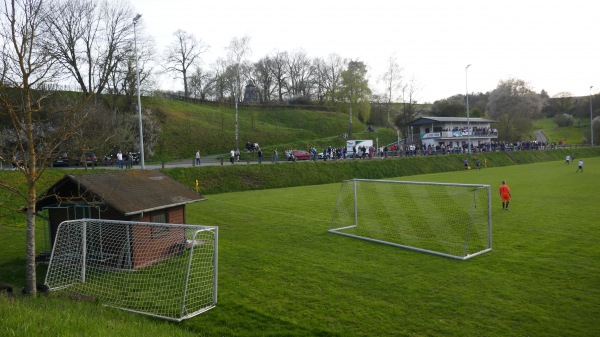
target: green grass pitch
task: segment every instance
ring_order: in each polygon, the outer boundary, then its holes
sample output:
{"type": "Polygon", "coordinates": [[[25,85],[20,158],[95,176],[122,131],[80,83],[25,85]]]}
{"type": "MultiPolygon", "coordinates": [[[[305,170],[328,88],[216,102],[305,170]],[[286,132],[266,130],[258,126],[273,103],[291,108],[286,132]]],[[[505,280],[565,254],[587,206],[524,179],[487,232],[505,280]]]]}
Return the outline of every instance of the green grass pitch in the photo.
{"type": "MultiPolygon", "coordinates": [[[[585,173],[575,173],[576,165],[566,165],[561,161],[406,177],[401,180],[486,184],[492,185],[493,251],[467,261],[460,261],[327,233],[341,185],[335,184],[210,195],[207,201],[191,205],[187,212],[187,223],[219,226],[219,291],[217,307],[195,318],[176,324],[103,307],[94,302],[83,303],[51,296],[35,300],[10,301],[0,297],[0,335],[76,335],[85,328],[88,336],[120,335],[192,336],[600,336],[600,218],[598,214],[600,178],[600,158],[585,158],[585,173]],[[502,211],[497,187],[505,179],[513,192],[509,212],[502,211]]],[[[0,271],[10,272],[11,266],[24,261],[10,248],[14,246],[4,235],[0,238],[0,271]]]]}

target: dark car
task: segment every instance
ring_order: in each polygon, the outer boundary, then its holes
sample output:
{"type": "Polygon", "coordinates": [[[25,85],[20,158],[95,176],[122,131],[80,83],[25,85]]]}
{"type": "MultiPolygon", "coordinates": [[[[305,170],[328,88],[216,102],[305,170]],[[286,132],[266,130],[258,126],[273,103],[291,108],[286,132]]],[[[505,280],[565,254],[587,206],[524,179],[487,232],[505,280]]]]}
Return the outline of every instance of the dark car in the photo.
{"type": "Polygon", "coordinates": [[[291,154],[288,158],[288,161],[305,160],[309,160],[310,158],[310,153],[306,151],[300,150],[293,150],[292,149],[291,154]]]}
{"type": "Polygon", "coordinates": [[[52,155],[53,160],[52,161],[52,166],[55,167],[62,167],[75,166],[79,163],[78,159],[73,156],[72,156],[67,152],[60,152],[52,155]]]}

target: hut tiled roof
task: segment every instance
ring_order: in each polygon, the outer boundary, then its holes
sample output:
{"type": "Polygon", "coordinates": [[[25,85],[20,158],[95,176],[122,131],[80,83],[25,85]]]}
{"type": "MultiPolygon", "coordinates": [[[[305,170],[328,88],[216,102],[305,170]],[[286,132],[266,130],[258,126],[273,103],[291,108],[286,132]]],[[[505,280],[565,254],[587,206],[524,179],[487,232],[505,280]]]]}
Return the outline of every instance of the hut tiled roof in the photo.
{"type": "Polygon", "coordinates": [[[44,199],[56,194],[65,185],[74,184],[78,186],[79,194],[82,195],[91,193],[123,214],[127,216],[186,204],[204,200],[205,198],[186,186],[157,170],[131,170],[123,171],[119,170],[114,172],[70,175],[66,175],[59,181],[49,188],[40,202],[42,205],[44,199]]]}

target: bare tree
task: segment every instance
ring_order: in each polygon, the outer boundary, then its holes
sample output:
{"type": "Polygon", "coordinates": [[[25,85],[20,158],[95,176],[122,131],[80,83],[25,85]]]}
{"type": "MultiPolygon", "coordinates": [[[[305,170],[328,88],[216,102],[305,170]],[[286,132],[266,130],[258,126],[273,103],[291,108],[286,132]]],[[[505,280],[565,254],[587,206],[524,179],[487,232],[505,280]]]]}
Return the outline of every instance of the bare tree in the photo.
{"type": "MultiPolygon", "coordinates": [[[[136,74],[136,62],[133,41],[129,41],[130,45],[127,48],[127,56],[121,59],[116,68],[111,74],[105,90],[106,93],[111,95],[111,109],[116,112],[121,109],[125,111],[134,111],[136,106],[135,97],[137,93],[136,74]],[[117,104],[119,98],[125,96],[125,102],[120,108],[117,104]]],[[[154,73],[155,75],[156,56],[155,41],[144,33],[144,29],[138,24],[137,29],[137,54],[140,88],[142,92],[149,92],[155,85],[154,73]]]]}
{"type": "Polygon", "coordinates": [[[304,50],[297,50],[287,54],[287,60],[286,64],[289,77],[289,91],[292,96],[299,96],[310,99],[311,84],[313,73],[314,73],[311,61],[304,50]]]}
{"type": "Polygon", "coordinates": [[[395,123],[396,127],[400,130],[406,130],[403,132],[405,140],[408,136],[412,134],[407,128],[408,123],[409,123],[422,113],[422,109],[417,106],[418,101],[416,97],[418,90],[418,86],[416,81],[413,76],[409,81],[401,86],[401,102],[402,106],[400,114],[396,116],[395,123]]]}
{"type": "Polygon", "coordinates": [[[392,102],[398,93],[396,93],[402,86],[402,69],[398,63],[397,58],[392,55],[388,60],[387,68],[381,79],[385,85],[386,94],[387,102],[387,122],[390,126],[390,115],[392,102]]]}
{"type": "Polygon", "coordinates": [[[200,56],[208,50],[208,45],[198,39],[192,34],[190,34],[182,30],[178,30],[174,33],[175,39],[167,49],[165,59],[167,65],[166,69],[168,72],[172,72],[183,79],[185,97],[189,97],[188,82],[188,71],[195,66],[199,65],[200,60],[200,56]]]}
{"type": "Polygon", "coordinates": [[[235,76],[234,87],[234,91],[237,102],[241,101],[243,80],[243,76],[246,74],[246,70],[250,68],[245,63],[251,52],[250,45],[250,39],[247,35],[241,38],[233,38],[227,48],[226,46],[228,65],[233,68],[235,76]]]}
{"type": "Polygon", "coordinates": [[[209,71],[204,71],[201,67],[197,67],[194,72],[190,78],[189,85],[191,92],[195,98],[205,99],[209,96],[214,92],[215,81],[215,77],[213,73],[209,71]]]}
{"type": "Polygon", "coordinates": [[[275,82],[273,75],[271,71],[272,65],[272,61],[270,56],[264,57],[254,64],[253,71],[253,76],[256,80],[256,84],[259,89],[260,98],[261,102],[269,102],[276,89],[275,82]]]}
{"type": "Polygon", "coordinates": [[[241,86],[242,67],[246,57],[251,53],[249,45],[250,39],[247,35],[241,38],[233,38],[229,45],[226,49],[229,68],[233,70],[234,81],[231,83],[235,101],[235,149],[239,151],[239,132],[238,109],[238,103],[241,99],[241,95],[242,91],[241,86]]]}
{"type": "Polygon", "coordinates": [[[130,58],[133,29],[132,21],[133,11],[126,2],[114,1],[74,0],[49,1],[47,15],[44,23],[47,34],[46,47],[47,52],[67,70],[79,85],[84,94],[100,94],[106,89],[112,75],[123,60],[130,58]]]}
{"type": "Polygon", "coordinates": [[[348,63],[347,61],[340,56],[336,54],[330,54],[325,61],[323,71],[324,69],[322,86],[325,88],[325,96],[329,98],[329,102],[333,104],[337,101],[338,97],[338,91],[340,90],[342,78],[341,75],[348,63]]]}
{"type": "Polygon", "coordinates": [[[272,63],[271,72],[276,84],[277,88],[278,98],[279,102],[283,102],[283,96],[284,90],[287,85],[287,80],[288,80],[286,68],[287,52],[282,52],[276,51],[271,57],[272,63]]]}
{"type": "Polygon", "coordinates": [[[214,84],[215,96],[217,100],[223,102],[225,101],[227,92],[229,87],[228,82],[226,78],[227,66],[225,59],[221,58],[218,58],[215,63],[213,63],[211,67],[211,71],[214,75],[214,84]]]}
{"type": "Polygon", "coordinates": [[[24,199],[26,216],[26,292],[36,294],[36,266],[35,262],[36,244],[35,234],[37,189],[38,182],[51,158],[50,154],[77,130],[78,124],[85,119],[85,100],[75,102],[53,95],[53,88],[51,83],[59,78],[56,63],[43,44],[47,26],[44,20],[50,16],[41,0],[5,0],[0,10],[0,33],[3,39],[10,47],[3,49],[2,62],[7,67],[5,82],[0,85],[0,111],[10,119],[12,125],[6,129],[13,134],[14,143],[8,145],[13,155],[12,162],[25,177],[27,186],[24,193],[18,186],[13,186],[10,181],[0,181],[0,185],[24,199]],[[16,162],[16,154],[22,155],[23,162],[16,162]]]}

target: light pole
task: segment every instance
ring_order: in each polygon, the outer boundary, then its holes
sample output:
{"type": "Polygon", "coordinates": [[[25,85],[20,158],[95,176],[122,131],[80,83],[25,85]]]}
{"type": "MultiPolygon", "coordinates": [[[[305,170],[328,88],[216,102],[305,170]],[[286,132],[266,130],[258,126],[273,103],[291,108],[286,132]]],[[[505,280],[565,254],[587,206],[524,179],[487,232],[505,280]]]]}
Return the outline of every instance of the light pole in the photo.
{"type": "Polygon", "coordinates": [[[140,89],[139,72],[138,67],[137,44],[136,26],[138,22],[142,15],[138,14],[133,18],[134,30],[134,49],[136,62],[136,74],[137,96],[137,105],[139,124],[140,151],[140,157],[141,169],[145,169],[144,155],[143,132],[142,125],[141,106],[140,89]]]}
{"type": "Polygon", "coordinates": [[[590,99],[589,97],[590,103],[590,123],[591,141],[591,146],[594,146],[594,142],[593,125],[593,118],[592,99],[592,93],[591,93],[593,86],[590,86],[590,99]]]}
{"type": "Polygon", "coordinates": [[[465,77],[466,93],[466,97],[467,127],[467,134],[468,138],[467,145],[468,152],[470,155],[471,151],[471,143],[470,136],[471,132],[470,127],[470,114],[469,107],[468,86],[468,69],[471,65],[472,64],[468,64],[465,69],[465,77]]]}

